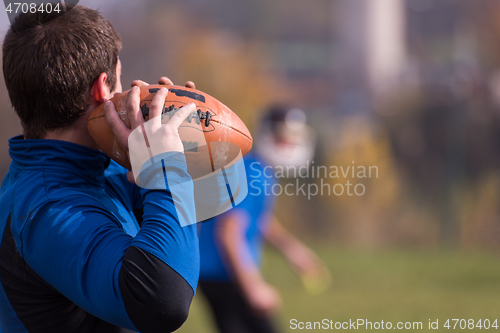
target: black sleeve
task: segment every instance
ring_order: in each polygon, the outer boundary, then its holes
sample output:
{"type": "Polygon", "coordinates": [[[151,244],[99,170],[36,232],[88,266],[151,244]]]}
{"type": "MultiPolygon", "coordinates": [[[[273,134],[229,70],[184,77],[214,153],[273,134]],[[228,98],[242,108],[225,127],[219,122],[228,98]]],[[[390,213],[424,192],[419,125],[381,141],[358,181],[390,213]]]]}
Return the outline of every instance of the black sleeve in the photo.
{"type": "Polygon", "coordinates": [[[142,226],[143,221],[143,217],[144,209],[142,208],[134,208],[133,213],[140,227],[141,226],[142,226]]]}
{"type": "Polygon", "coordinates": [[[151,254],[132,245],[127,250],[123,259],[123,264],[119,274],[119,284],[124,304],[127,312],[134,325],[138,328],[141,333],[166,332],[171,332],[179,328],[186,320],[194,293],[188,282],[169,266],[151,254]]]}

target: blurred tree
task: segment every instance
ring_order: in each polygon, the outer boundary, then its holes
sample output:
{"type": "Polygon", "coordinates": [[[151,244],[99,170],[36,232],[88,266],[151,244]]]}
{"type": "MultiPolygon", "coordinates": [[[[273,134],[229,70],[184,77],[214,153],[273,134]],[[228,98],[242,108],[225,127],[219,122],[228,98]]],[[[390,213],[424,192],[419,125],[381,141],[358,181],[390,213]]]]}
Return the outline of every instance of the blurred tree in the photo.
{"type": "Polygon", "coordinates": [[[170,5],[155,7],[151,15],[151,22],[154,22],[154,30],[160,32],[157,37],[162,48],[159,55],[168,55],[160,57],[160,68],[164,68],[176,83],[193,80],[198,88],[220,100],[230,108],[252,129],[260,111],[269,104],[278,101],[286,100],[294,94],[287,90],[286,84],[280,77],[279,73],[269,71],[269,62],[267,56],[267,50],[259,43],[246,39],[234,32],[218,28],[209,21],[197,20],[181,8],[170,5]],[[189,25],[188,22],[197,22],[189,25]],[[172,26],[176,28],[174,33],[172,26]]]}

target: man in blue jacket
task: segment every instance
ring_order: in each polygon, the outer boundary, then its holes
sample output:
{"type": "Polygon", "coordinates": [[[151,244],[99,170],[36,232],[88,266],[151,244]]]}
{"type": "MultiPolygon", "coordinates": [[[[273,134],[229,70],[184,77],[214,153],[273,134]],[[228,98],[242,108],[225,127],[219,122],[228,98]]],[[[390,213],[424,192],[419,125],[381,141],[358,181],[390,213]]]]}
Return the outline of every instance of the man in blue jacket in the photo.
{"type": "MultiPolygon", "coordinates": [[[[195,224],[179,226],[179,207],[192,207],[190,189],[186,187],[186,202],[175,202],[168,188],[169,183],[189,180],[182,145],[176,128],[193,110],[191,105],[183,108],[167,124],[159,126],[156,139],[164,143],[164,153],[157,157],[147,171],[149,176],[146,180],[164,182],[158,188],[149,184],[142,189],[127,181],[126,171],[101,152],[87,131],[87,119],[92,111],[122,89],[120,81],[121,65],[118,57],[121,41],[110,23],[94,10],[79,6],[69,6],[59,13],[40,12],[21,14],[12,25],[5,38],[3,46],[3,72],[11,102],[23,125],[23,135],[9,140],[12,161],[9,172],[2,184],[0,198],[0,332],[169,332],[178,328],[185,321],[198,280],[199,268],[198,241],[195,224]],[[140,229],[136,217],[137,211],[143,211],[140,229]]],[[[129,131],[119,119],[111,103],[107,103],[105,109],[108,122],[122,145],[126,148],[129,131]]],[[[139,109],[139,88],[133,88],[129,94],[127,110],[133,129],[143,124],[143,119],[139,109]]],[[[159,115],[168,91],[162,88],[155,96],[150,109],[151,119],[159,115]]],[[[182,217],[195,222],[195,212],[187,210],[182,217]]],[[[160,83],[171,83],[167,78],[161,78],[160,83]]]]}

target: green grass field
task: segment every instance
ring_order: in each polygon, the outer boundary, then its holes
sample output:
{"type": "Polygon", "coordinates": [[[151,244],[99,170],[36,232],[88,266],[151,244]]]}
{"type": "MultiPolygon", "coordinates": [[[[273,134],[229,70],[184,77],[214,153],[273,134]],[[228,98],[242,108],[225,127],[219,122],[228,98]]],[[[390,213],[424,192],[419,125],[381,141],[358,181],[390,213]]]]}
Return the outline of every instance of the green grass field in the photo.
{"type": "MultiPolygon", "coordinates": [[[[327,291],[318,295],[312,295],[307,292],[299,280],[288,267],[284,260],[271,250],[266,252],[263,267],[267,280],[279,289],[283,298],[284,306],[277,320],[283,332],[295,332],[300,330],[290,328],[290,319],[305,322],[321,321],[325,319],[341,322],[362,319],[372,322],[391,322],[394,330],[398,322],[422,322],[423,328],[418,331],[462,331],[479,332],[500,330],[492,327],[487,330],[479,327],[460,329],[460,321],[453,330],[454,321],[450,321],[451,329],[443,327],[447,319],[473,319],[476,325],[479,319],[489,319],[492,324],[496,318],[500,326],[500,257],[496,254],[484,252],[446,251],[420,251],[400,250],[365,252],[352,250],[330,249],[325,247],[316,249],[321,258],[326,262],[332,274],[333,282],[327,291]],[[439,330],[428,330],[429,319],[433,322],[439,319],[439,330]]],[[[202,296],[197,294],[189,318],[179,332],[186,333],[215,333],[202,296]]],[[[359,331],[381,331],[374,329],[370,330],[360,326],[359,331]]],[[[417,329],[410,329],[406,331],[417,331],[417,329]]]]}

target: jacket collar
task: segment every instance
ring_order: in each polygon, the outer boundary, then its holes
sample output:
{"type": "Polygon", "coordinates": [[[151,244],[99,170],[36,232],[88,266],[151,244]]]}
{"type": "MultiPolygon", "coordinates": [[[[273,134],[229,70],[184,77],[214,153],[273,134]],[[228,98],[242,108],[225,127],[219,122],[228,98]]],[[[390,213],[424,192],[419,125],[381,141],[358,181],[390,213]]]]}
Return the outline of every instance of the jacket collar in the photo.
{"type": "Polygon", "coordinates": [[[23,136],[17,136],[9,139],[9,154],[13,161],[13,165],[21,170],[32,169],[36,169],[53,170],[59,172],[75,174],[85,179],[86,181],[104,186],[104,171],[110,163],[110,159],[102,152],[97,150],[80,145],[64,141],[41,139],[32,139],[24,140],[23,136]]]}

